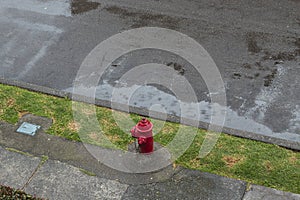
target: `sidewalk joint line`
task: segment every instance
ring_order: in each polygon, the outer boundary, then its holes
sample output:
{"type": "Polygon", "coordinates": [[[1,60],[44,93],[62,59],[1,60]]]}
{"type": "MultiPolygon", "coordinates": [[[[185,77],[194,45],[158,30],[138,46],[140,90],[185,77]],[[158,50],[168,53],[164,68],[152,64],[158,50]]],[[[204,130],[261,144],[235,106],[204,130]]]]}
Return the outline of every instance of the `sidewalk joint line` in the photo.
{"type": "Polygon", "coordinates": [[[27,181],[23,186],[22,188],[21,186],[21,190],[24,190],[29,184],[32,180],[34,176],[38,171],[44,164],[49,158],[47,157],[49,156],[42,156],[42,158],[40,162],[31,175],[28,179],[27,181]]]}

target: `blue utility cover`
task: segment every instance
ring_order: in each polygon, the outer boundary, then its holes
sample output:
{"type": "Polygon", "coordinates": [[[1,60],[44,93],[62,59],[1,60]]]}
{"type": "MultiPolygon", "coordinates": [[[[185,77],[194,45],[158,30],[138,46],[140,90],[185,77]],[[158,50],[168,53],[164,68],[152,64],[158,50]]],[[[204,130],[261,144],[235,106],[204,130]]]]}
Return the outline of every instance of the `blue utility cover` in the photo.
{"type": "Polygon", "coordinates": [[[39,128],[40,130],[40,126],[32,124],[25,122],[23,122],[19,128],[17,130],[18,133],[28,134],[29,135],[34,136],[36,133],[39,128]]]}

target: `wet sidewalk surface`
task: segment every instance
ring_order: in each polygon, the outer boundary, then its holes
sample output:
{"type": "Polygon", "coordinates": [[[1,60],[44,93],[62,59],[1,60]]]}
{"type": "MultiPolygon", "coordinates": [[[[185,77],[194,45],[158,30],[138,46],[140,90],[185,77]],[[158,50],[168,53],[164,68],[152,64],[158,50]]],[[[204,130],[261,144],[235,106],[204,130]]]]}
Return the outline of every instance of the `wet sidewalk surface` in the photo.
{"type": "Polygon", "coordinates": [[[163,182],[154,183],[143,185],[130,185],[113,180],[102,178],[89,174],[83,170],[59,161],[49,160],[42,162],[42,158],[22,154],[7,150],[0,146],[0,166],[0,184],[23,189],[26,193],[38,195],[36,196],[51,199],[138,199],[201,199],[205,200],[209,199],[222,200],[255,200],[259,199],[288,200],[300,200],[300,195],[280,191],[259,186],[252,185],[250,190],[246,192],[246,183],[241,181],[226,178],[206,173],[184,169],[170,179],[163,182]]]}
{"type": "MultiPolygon", "coordinates": [[[[280,191],[269,188],[253,185],[247,190],[247,182],[232,179],[198,171],[181,168],[173,169],[173,167],[163,169],[157,172],[142,174],[128,174],[109,169],[93,159],[88,157],[80,143],[76,143],[57,137],[45,134],[41,131],[33,138],[30,136],[20,134],[15,132],[17,126],[1,122],[0,125],[0,184],[22,189],[29,194],[34,194],[40,197],[51,199],[143,199],[182,199],[247,200],[268,199],[277,200],[300,200],[300,195],[280,191]],[[46,138],[48,144],[44,143],[43,138],[46,138]]],[[[99,146],[99,151],[103,150],[99,146]]]]}
{"type": "Polygon", "coordinates": [[[85,174],[77,168],[57,161],[47,160],[44,164],[40,165],[41,159],[39,158],[22,155],[1,148],[1,162],[0,181],[2,184],[11,186],[17,188],[23,188],[28,193],[51,199],[171,199],[223,199],[226,194],[228,200],[236,199],[240,199],[243,195],[245,187],[245,183],[238,181],[223,178],[207,174],[203,174],[198,172],[192,172],[183,170],[172,179],[165,182],[142,185],[130,185],[111,180],[85,174]]]}

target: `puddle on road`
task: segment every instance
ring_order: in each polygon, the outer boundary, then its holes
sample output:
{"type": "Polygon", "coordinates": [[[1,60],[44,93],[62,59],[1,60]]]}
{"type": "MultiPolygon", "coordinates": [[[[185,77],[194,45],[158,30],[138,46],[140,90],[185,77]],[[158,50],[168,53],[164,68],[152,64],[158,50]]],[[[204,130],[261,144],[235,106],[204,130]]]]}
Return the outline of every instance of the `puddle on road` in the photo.
{"type": "Polygon", "coordinates": [[[181,75],[184,75],[185,71],[184,67],[181,65],[175,62],[176,63],[171,62],[169,63],[166,64],[166,65],[171,67],[175,69],[173,70],[179,71],[177,72],[181,75]]]}
{"type": "Polygon", "coordinates": [[[258,33],[251,32],[249,33],[247,33],[246,38],[247,43],[248,51],[252,53],[259,53],[261,51],[261,47],[259,47],[256,40],[257,34],[258,33]]]}
{"type": "Polygon", "coordinates": [[[155,25],[156,26],[163,26],[167,28],[174,29],[178,26],[182,19],[177,18],[168,16],[168,15],[150,13],[150,12],[131,11],[127,9],[126,9],[116,6],[110,6],[112,7],[107,7],[105,8],[109,13],[121,16],[123,18],[131,18],[133,22],[133,23],[130,28],[135,28],[147,26],[153,26],[154,23],[155,25]]]}
{"type": "Polygon", "coordinates": [[[70,6],[72,15],[80,14],[86,12],[90,11],[91,10],[97,9],[100,5],[100,3],[96,2],[91,2],[87,0],[71,0],[70,6]]]}

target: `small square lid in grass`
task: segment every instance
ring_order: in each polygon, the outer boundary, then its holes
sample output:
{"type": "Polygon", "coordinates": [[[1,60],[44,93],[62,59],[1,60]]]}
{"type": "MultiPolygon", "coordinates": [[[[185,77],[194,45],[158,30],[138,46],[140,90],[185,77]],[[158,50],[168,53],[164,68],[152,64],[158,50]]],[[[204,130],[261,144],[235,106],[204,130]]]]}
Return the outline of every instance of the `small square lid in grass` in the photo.
{"type": "Polygon", "coordinates": [[[21,133],[29,135],[34,136],[38,130],[38,129],[42,128],[39,125],[31,124],[27,122],[23,122],[17,130],[18,133],[21,133]]]}

